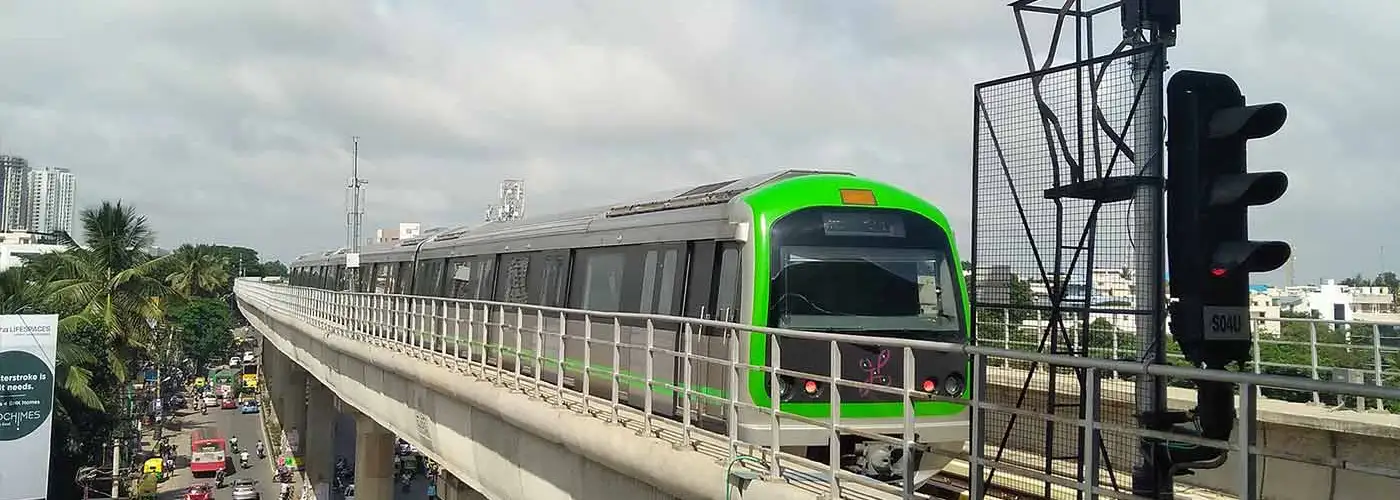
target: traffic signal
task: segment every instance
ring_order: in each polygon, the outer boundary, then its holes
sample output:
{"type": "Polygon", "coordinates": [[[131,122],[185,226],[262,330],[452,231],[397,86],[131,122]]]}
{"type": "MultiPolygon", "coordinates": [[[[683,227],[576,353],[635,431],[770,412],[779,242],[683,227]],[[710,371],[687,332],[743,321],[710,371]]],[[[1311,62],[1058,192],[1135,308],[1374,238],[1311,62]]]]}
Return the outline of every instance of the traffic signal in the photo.
{"type": "Polygon", "coordinates": [[[1171,294],[1178,299],[1171,309],[1172,333],[1188,361],[1214,369],[1249,360],[1251,344],[1249,313],[1249,273],[1271,271],[1283,265],[1292,253],[1287,242],[1248,240],[1247,207],[1275,202],[1287,189],[1287,176],[1281,172],[1246,172],[1247,141],[1274,135],[1287,119],[1283,103],[1248,105],[1236,82],[1227,75],[1185,70],[1177,72],[1167,85],[1168,137],[1168,212],[1167,229],[1171,294]]]}

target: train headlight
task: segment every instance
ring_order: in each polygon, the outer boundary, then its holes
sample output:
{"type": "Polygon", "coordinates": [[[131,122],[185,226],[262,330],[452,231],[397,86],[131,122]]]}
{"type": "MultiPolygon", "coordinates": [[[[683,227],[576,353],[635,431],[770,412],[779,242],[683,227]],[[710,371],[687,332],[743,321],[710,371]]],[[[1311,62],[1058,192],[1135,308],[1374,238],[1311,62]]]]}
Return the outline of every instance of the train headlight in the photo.
{"type": "Polygon", "coordinates": [[[787,401],[791,399],[794,394],[794,381],[791,377],[785,376],[778,377],[777,397],[783,401],[787,401]]]}
{"type": "Polygon", "coordinates": [[[962,377],[956,373],[946,378],[944,388],[945,393],[953,397],[957,397],[962,395],[964,388],[964,381],[962,377]]]}

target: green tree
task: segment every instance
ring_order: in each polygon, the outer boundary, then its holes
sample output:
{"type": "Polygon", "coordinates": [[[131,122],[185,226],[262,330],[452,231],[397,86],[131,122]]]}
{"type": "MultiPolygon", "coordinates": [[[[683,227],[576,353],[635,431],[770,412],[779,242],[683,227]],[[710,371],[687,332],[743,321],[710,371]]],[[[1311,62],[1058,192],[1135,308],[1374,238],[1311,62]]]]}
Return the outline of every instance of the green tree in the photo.
{"type": "Polygon", "coordinates": [[[170,270],[167,281],[172,290],[185,298],[208,297],[216,294],[226,286],[230,279],[227,259],[215,251],[214,247],[209,245],[186,245],[181,246],[169,256],[170,270]]]}
{"type": "Polygon", "coordinates": [[[190,358],[199,366],[206,366],[211,361],[225,357],[229,354],[234,341],[232,333],[233,323],[227,303],[218,298],[196,298],[185,303],[172,307],[168,317],[169,322],[180,332],[179,339],[184,352],[190,358]]]}
{"type": "Polygon", "coordinates": [[[144,250],[153,244],[153,232],[149,229],[146,218],[120,202],[103,202],[99,207],[86,209],[79,215],[86,235],[83,247],[70,240],[66,251],[47,255],[53,257],[36,262],[38,271],[50,278],[49,298],[55,308],[68,314],[60,320],[60,330],[97,332],[107,338],[106,362],[113,373],[123,380],[129,371],[126,362],[137,357],[149,348],[150,328],[145,320],[162,315],[156,299],[172,294],[159,273],[167,264],[164,258],[152,259],[144,250]]]}
{"type": "Polygon", "coordinates": [[[285,276],[288,274],[288,270],[285,264],[277,260],[262,262],[261,269],[262,276],[285,276]]]}
{"type": "Polygon", "coordinates": [[[224,259],[228,264],[230,274],[235,277],[248,276],[262,276],[263,268],[257,251],[245,247],[218,245],[210,245],[212,251],[224,259]]]}
{"type": "MultiPolygon", "coordinates": [[[[102,410],[103,406],[101,399],[90,384],[93,373],[89,367],[97,363],[97,358],[90,350],[76,341],[84,332],[76,332],[71,329],[60,329],[55,355],[57,387],[69,396],[70,400],[93,409],[102,410]]],[[[46,301],[46,287],[32,269],[21,266],[0,272],[0,314],[44,314],[50,312],[46,301]]]]}

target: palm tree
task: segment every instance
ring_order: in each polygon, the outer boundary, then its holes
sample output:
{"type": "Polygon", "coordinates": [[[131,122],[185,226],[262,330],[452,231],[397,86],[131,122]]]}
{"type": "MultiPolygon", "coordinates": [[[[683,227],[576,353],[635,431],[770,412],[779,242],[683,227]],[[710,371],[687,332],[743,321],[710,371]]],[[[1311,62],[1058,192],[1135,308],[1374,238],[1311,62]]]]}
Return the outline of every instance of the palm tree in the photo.
{"type": "Polygon", "coordinates": [[[185,298],[190,298],[208,296],[226,285],[230,278],[227,259],[220,256],[210,245],[192,245],[186,244],[177,249],[170,257],[170,272],[167,281],[173,291],[185,298]]]}
{"type": "Polygon", "coordinates": [[[137,215],[131,207],[120,202],[104,202],[99,207],[86,209],[79,215],[85,234],[83,246],[69,239],[67,251],[53,254],[34,263],[51,277],[50,298],[55,307],[70,314],[60,319],[60,330],[76,331],[85,330],[101,332],[108,347],[106,363],[119,380],[125,380],[127,373],[126,361],[134,358],[137,351],[149,350],[150,331],[145,318],[158,318],[161,313],[158,299],[172,294],[159,272],[168,262],[167,258],[151,258],[145,251],[153,241],[153,235],[144,216],[137,215]]]}
{"type": "MultiPolygon", "coordinates": [[[[88,367],[97,364],[97,357],[75,341],[73,330],[60,328],[55,356],[57,385],[74,400],[92,409],[103,410],[102,400],[91,386],[92,372],[88,367]]],[[[41,314],[47,312],[47,287],[44,280],[30,268],[21,266],[0,272],[0,314],[41,314]]]]}

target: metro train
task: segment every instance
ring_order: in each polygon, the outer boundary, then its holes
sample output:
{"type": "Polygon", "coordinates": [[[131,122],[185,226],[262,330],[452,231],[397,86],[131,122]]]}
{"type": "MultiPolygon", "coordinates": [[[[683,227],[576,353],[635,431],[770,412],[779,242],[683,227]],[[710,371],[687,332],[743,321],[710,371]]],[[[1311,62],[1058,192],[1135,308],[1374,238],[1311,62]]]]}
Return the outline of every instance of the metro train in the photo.
{"type": "MultiPolygon", "coordinates": [[[[407,239],[363,246],[357,276],[345,269],[347,249],[303,255],[292,264],[289,285],[364,292],[473,299],[589,310],[659,314],[819,332],[965,342],[971,329],[968,292],[950,225],[939,208],[901,189],[843,172],[790,170],[668,191],[628,202],[521,220],[435,230],[407,239]]],[[[967,399],[968,358],[961,354],[919,350],[914,353],[916,389],[944,396],[945,401],[915,400],[915,440],[936,450],[903,457],[901,447],[851,434],[839,437],[844,468],[881,480],[903,483],[904,459],[913,459],[919,486],[941,470],[968,440],[969,420],[966,405],[952,401],[967,399]]],[[[844,385],[839,390],[840,426],[871,434],[903,436],[903,397],[844,385]]],[[[839,343],[842,379],[903,387],[903,351],[839,343]]],[[[781,411],[816,420],[830,419],[832,410],[825,383],[783,375],[777,388],[781,411]]],[[[828,375],[831,356],[828,342],[783,337],[778,343],[781,369],[828,375]]],[[[781,424],[781,449],[826,463],[830,431],[809,423],[785,419],[781,424]]],[[[645,351],[624,352],[618,364],[620,400],[640,408],[645,398],[645,351]]],[[[691,378],[695,391],[723,398],[730,392],[729,367],[693,362],[691,378]]],[[[740,441],[771,445],[770,415],[741,406],[735,417],[740,441]]],[[[738,385],[740,401],[762,408],[773,406],[768,373],[747,369],[738,385]]],[[[692,398],[692,420],[724,434],[731,423],[727,403],[692,398]]],[[[729,360],[731,334],[699,328],[691,340],[694,354],[729,360]]],[[[612,349],[596,345],[590,352],[591,365],[602,369],[592,375],[591,392],[611,395],[612,349]]],[[[748,333],[738,353],[753,366],[771,365],[768,336],[748,333]]],[[[674,418],[682,417],[685,399],[666,387],[652,387],[653,411],[674,418]]],[[[572,339],[565,346],[565,384],[580,387],[583,343],[572,339]]],[[[676,357],[656,353],[651,373],[673,385],[684,375],[676,357]]],[[[683,342],[679,324],[653,323],[655,347],[676,350],[683,342]]],[[[622,320],[619,335],[633,345],[646,345],[646,325],[622,320]]],[[[593,320],[592,339],[611,341],[612,320],[593,320]]],[[[582,332],[582,317],[569,317],[568,331],[582,332]]],[[[559,348],[546,341],[545,359],[557,359],[559,348]]],[[[554,365],[541,368],[542,380],[555,380],[554,365]]],[[[511,363],[508,354],[488,362],[511,363]]],[[[514,334],[503,347],[514,349],[514,334]]]]}

